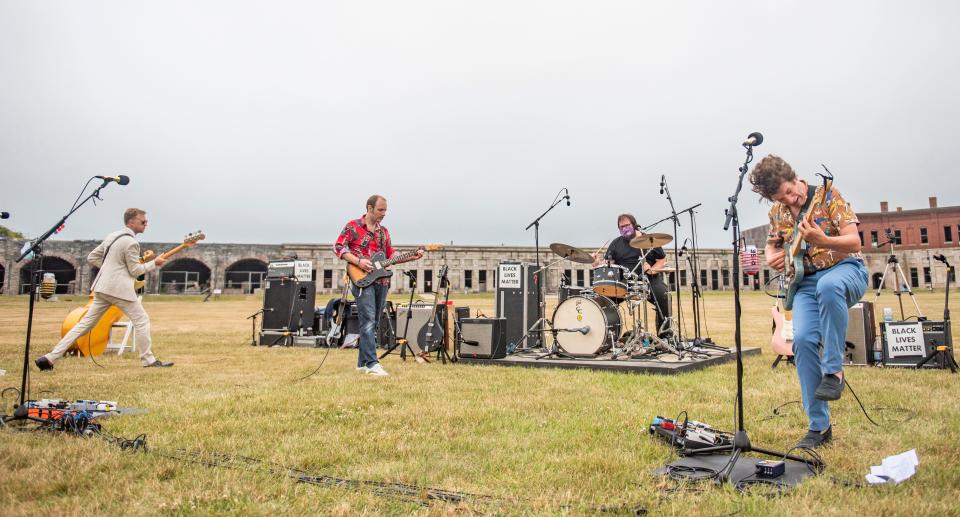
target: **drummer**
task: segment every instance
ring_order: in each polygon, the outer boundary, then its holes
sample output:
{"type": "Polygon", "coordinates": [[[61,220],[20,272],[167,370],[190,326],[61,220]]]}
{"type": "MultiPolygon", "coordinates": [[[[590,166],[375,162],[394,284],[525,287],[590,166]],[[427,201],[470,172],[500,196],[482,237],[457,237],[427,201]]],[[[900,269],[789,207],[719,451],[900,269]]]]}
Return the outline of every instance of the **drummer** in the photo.
{"type": "MultiPolygon", "coordinates": [[[[630,245],[631,240],[637,236],[639,227],[633,214],[625,213],[618,216],[617,223],[620,235],[610,243],[606,252],[602,257],[598,252],[592,254],[594,267],[600,266],[606,261],[633,271],[645,254],[645,258],[641,271],[639,267],[634,273],[645,274],[650,283],[651,291],[647,300],[653,303],[656,314],[656,324],[660,337],[668,337],[673,333],[668,329],[663,329],[664,320],[670,316],[671,310],[667,295],[668,289],[663,279],[662,269],[666,266],[666,254],[661,246],[646,250],[635,248],[630,245]]],[[[623,299],[613,299],[619,304],[623,299]]]]}

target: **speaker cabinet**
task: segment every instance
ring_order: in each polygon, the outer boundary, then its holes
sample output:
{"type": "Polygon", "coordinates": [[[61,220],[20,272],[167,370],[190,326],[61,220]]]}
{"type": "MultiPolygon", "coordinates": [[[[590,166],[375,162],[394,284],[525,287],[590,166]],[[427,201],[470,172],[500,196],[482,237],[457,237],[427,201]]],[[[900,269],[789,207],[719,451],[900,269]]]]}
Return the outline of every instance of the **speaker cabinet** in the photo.
{"type": "Polygon", "coordinates": [[[460,321],[461,338],[458,352],[461,357],[483,359],[503,359],[506,355],[506,339],[505,334],[506,322],[504,318],[465,318],[460,321]]]}
{"type": "Polygon", "coordinates": [[[316,291],[314,281],[301,281],[285,278],[267,280],[265,284],[262,325],[262,329],[296,331],[313,328],[316,291]]]}
{"type": "MultiPolygon", "coordinates": [[[[897,321],[893,322],[880,322],[880,328],[883,344],[883,366],[900,367],[914,367],[933,351],[935,347],[945,344],[946,330],[944,321],[897,321]]],[[[926,362],[923,368],[947,368],[948,364],[938,358],[926,362]]]]}
{"type": "MultiPolygon", "coordinates": [[[[536,265],[510,261],[503,261],[498,264],[496,283],[496,316],[505,320],[505,337],[509,350],[516,348],[527,332],[538,320],[539,290],[537,285],[541,278],[536,272],[536,265]]],[[[524,343],[525,348],[533,348],[540,347],[543,341],[543,333],[533,332],[524,343]]]]}
{"type": "Polygon", "coordinates": [[[865,301],[856,304],[848,310],[849,319],[846,336],[846,347],[844,353],[844,363],[851,365],[871,365],[875,363],[874,348],[876,337],[875,331],[876,327],[874,316],[874,306],[872,302],[865,301]]]}
{"type": "Polygon", "coordinates": [[[404,335],[415,351],[434,352],[446,341],[446,337],[443,333],[447,324],[446,307],[442,305],[436,306],[429,304],[414,304],[413,306],[403,305],[398,305],[396,311],[396,337],[403,339],[404,335]],[[430,326],[436,308],[438,318],[435,325],[430,326]]]}

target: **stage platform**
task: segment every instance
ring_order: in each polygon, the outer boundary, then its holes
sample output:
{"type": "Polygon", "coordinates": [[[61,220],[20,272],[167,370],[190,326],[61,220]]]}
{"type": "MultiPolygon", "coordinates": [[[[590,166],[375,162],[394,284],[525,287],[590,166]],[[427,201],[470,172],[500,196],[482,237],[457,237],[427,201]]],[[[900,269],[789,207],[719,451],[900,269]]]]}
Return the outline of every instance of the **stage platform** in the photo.
{"type": "MultiPolygon", "coordinates": [[[[735,349],[731,348],[728,352],[719,350],[695,348],[687,352],[680,358],[673,354],[650,355],[646,354],[633,358],[627,357],[613,358],[611,354],[604,354],[594,357],[579,357],[575,359],[552,357],[536,359],[539,354],[527,352],[509,355],[502,359],[474,359],[462,356],[458,359],[461,363],[490,365],[598,370],[669,375],[692,371],[736,360],[735,349]]],[[[743,348],[743,356],[760,354],[760,347],[743,348]]]]}

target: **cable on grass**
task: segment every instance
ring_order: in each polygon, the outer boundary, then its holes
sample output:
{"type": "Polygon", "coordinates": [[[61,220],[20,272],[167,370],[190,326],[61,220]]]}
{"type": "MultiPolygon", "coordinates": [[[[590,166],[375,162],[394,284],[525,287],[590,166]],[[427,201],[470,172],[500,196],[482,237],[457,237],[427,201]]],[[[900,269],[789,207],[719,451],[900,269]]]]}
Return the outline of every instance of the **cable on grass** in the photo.
{"type": "Polygon", "coordinates": [[[307,375],[303,377],[296,380],[295,382],[299,382],[311,377],[317,373],[321,368],[330,352],[331,347],[327,347],[326,351],[320,363],[317,368],[307,375]]]}

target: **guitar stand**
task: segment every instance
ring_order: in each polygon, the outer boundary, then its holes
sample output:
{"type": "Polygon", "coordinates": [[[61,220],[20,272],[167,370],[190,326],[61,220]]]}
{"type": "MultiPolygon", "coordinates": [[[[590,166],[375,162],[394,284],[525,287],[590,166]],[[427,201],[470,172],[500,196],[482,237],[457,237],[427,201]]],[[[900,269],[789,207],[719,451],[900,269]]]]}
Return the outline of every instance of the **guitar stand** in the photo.
{"type": "MultiPolygon", "coordinates": [[[[405,361],[407,349],[413,357],[419,357],[413,350],[407,338],[410,321],[412,317],[412,307],[413,299],[416,289],[416,278],[410,275],[411,288],[405,325],[402,337],[397,337],[394,344],[388,348],[380,355],[378,359],[382,359],[394,351],[399,346],[401,347],[400,354],[401,360],[405,361]]],[[[393,335],[396,336],[395,330],[393,335]]]]}

